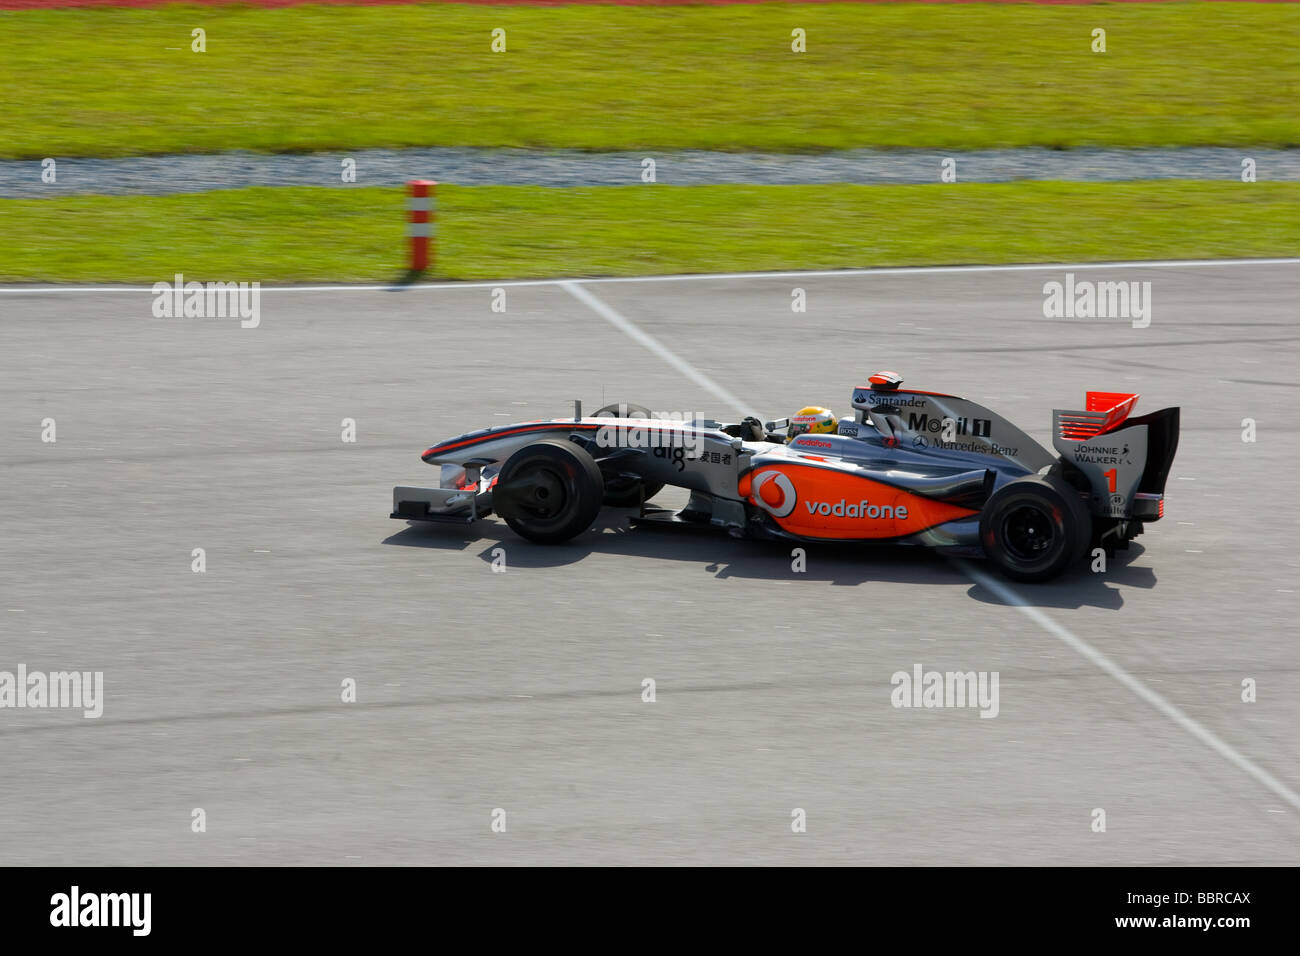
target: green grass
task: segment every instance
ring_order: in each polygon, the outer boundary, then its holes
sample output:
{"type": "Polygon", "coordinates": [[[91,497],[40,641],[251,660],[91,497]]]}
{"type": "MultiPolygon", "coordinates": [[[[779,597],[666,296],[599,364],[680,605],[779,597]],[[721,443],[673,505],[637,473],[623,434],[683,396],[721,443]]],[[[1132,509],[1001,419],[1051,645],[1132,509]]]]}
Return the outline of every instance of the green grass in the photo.
{"type": "MultiPolygon", "coordinates": [[[[907,265],[1295,255],[1300,252],[1300,183],[1147,181],[1115,184],[1039,183],[876,186],[643,186],[558,189],[535,187],[444,187],[439,189],[439,276],[461,279],[609,275],[907,265]]],[[[404,198],[400,189],[259,188],[161,197],[78,197],[0,202],[0,281],[154,282],[181,271],[190,279],[235,281],[392,280],[405,264],[404,198]]]]}
{"type": "Polygon", "coordinates": [[[18,158],[218,151],[238,148],[281,151],[444,145],[650,149],[695,148],[807,151],[869,146],[962,149],[1023,146],[1300,145],[1300,5],[1189,2],[1090,6],[970,5],[780,5],[684,8],[415,6],[364,7],[89,9],[0,13],[0,156],[18,158]],[[807,30],[808,52],[790,53],[791,29],[807,30]],[[1108,53],[1091,53],[1091,30],[1106,29],[1108,53]],[[206,29],[207,53],[189,51],[193,27],[206,29]],[[508,52],[490,52],[490,31],[505,28],[508,52]]]}

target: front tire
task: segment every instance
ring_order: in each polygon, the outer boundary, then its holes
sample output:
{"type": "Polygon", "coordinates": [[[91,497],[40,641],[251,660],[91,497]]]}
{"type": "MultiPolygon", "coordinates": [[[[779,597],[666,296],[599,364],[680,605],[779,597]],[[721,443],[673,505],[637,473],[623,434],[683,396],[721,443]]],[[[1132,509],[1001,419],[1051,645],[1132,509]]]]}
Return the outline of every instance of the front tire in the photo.
{"type": "MultiPolygon", "coordinates": [[[[632,477],[613,476],[605,481],[603,503],[608,507],[628,508],[639,507],[664,488],[663,482],[654,482],[632,477]]],[[[612,403],[597,410],[592,417],[634,418],[649,419],[653,417],[652,412],[644,406],[631,403],[612,403]]]]}
{"type": "Polygon", "coordinates": [[[1010,482],[994,493],[981,512],[980,535],[985,553],[1007,576],[1017,581],[1042,582],[1058,576],[1083,555],[1091,535],[1091,516],[1075,490],[1062,479],[1055,477],[1026,476],[1010,482]]]}
{"type": "Polygon", "coordinates": [[[493,508],[519,536],[538,543],[553,544],[567,541],[591,527],[600,509],[604,492],[603,480],[597,464],[586,451],[567,441],[539,440],[516,451],[504,464],[494,491],[493,508]]]}

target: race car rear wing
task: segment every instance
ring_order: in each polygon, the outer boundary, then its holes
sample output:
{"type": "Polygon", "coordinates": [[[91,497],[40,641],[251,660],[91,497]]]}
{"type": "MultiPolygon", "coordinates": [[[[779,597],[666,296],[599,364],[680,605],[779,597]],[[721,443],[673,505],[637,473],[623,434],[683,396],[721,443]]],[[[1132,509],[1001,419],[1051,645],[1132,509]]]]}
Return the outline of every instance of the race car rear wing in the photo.
{"type": "Polygon", "coordinates": [[[1089,504],[1094,515],[1119,519],[1156,520],[1163,516],[1165,486],[1178,444],[1180,409],[1172,406],[1137,418],[1129,416],[1139,397],[1134,393],[1088,392],[1084,411],[1054,410],[1053,443],[1063,462],[1085,475],[1090,489],[1089,504]]]}
{"type": "Polygon", "coordinates": [[[1055,430],[1057,435],[1068,440],[1084,440],[1114,430],[1126,419],[1140,396],[1135,393],[1091,392],[1086,392],[1086,409],[1081,412],[1059,410],[1055,412],[1055,430]]]}

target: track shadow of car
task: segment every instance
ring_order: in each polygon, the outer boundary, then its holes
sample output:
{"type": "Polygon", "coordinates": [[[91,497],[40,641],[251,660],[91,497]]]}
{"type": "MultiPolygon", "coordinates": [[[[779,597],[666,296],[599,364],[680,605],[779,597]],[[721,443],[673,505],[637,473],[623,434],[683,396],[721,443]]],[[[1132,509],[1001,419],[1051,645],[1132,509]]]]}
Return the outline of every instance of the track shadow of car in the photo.
{"type": "Polygon", "coordinates": [[[413,522],[404,530],[386,539],[385,544],[455,550],[478,547],[480,560],[491,562],[499,548],[504,548],[511,568],[545,568],[575,564],[594,554],[628,556],[699,564],[717,579],[794,580],[849,586],[870,582],[904,582],[960,585],[968,580],[947,562],[924,549],[875,547],[866,549],[843,545],[798,545],[805,550],[804,571],[793,570],[792,544],[758,540],[741,540],[713,530],[636,528],[626,522],[631,512],[604,511],[591,530],[562,545],[538,545],[522,539],[500,521],[485,519],[471,528],[413,522]]]}
{"type": "MultiPolygon", "coordinates": [[[[1157,581],[1153,568],[1134,564],[1146,552],[1141,544],[1131,543],[1127,551],[1120,551],[1107,558],[1105,571],[1092,572],[1092,559],[1083,562],[1058,579],[1040,584],[1018,584],[999,577],[996,569],[981,562],[978,567],[1009,585],[1025,605],[1041,608],[1074,609],[1085,606],[1113,610],[1119,610],[1124,604],[1123,588],[1153,589],[1157,581]]],[[[1007,602],[989,588],[977,582],[970,588],[969,596],[980,602],[1006,606],[1007,602]]]]}
{"type": "MultiPolygon", "coordinates": [[[[736,539],[718,532],[631,527],[626,521],[631,512],[605,511],[589,531],[562,545],[538,545],[518,537],[502,522],[491,517],[471,526],[414,522],[384,540],[387,545],[459,551],[475,549],[480,560],[490,563],[504,552],[510,568],[551,568],[578,564],[594,554],[630,556],[700,564],[715,578],[766,581],[790,580],[849,587],[870,583],[925,584],[939,586],[968,586],[968,596],[983,603],[1006,605],[1000,596],[967,576],[959,564],[925,548],[913,547],[804,544],[804,571],[794,571],[793,543],[736,539]]],[[[1150,568],[1132,566],[1144,549],[1136,544],[1108,559],[1106,573],[1092,573],[1085,562],[1064,576],[1047,584],[1017,584],[1000,577],[992,565],[975,559],[969,564],[1009,585],[1025,604],[1037,607],[1071,609],[1085,606],[1119,610],[1124,602],[1120,587],[1154,588],[1155,577],[1150,568]]]]}

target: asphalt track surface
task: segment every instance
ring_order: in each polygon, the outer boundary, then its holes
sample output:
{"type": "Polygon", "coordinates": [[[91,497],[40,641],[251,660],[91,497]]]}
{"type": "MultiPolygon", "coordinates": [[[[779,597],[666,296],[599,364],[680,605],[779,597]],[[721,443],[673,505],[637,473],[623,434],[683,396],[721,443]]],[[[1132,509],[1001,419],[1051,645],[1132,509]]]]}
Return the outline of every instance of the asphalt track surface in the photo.
{"type": "Polygon", "coordinates": [[[388,290],[263,291],[258,329],[227,319],[153,319],[149,291],[0,291],[0,670],[103,670],[106,703],[97,721],[70,710],[0,709],[0,808],[6,864],[453,863],[1295,864],[1300,861],[1300,682],[1294,636],[1297,593],[1297,288],[1300,260],[1286,263],[907,272],[506,285],[507,312],[491,312],[492,284],[388,290]],[[812,402],[847,408],[850,388],[881,367],[901,371],[909,384],[981,398],[1047,443],[1052,407],[1077,407],[1087,388],[1142,391],[1141,410],[1181,404],[1184,424],[1164,519],[1100,575],[1083,568],[1049,586],[1007,585],[978,563],[956,564],[922,551],[811,549],[802,575],[781,546],[626,530],[618,512],[566,547],[531,546],[492,518],[470,532],[389,520],[390,486],[435,479],[418,455],[432,441],[481,425],[566,414],[574,397],[732,416],[725,394],[772,417],[812,402]],[[1154,315],[1149,329],[1119,320],[1045,320],[1042,285],[1070,271],[1079,278],[1151,281],[1154,315]],[[891,674],[923,668],[1000,673],[999,712],[891,707],[891,674]],[[808,313],[791,314],[791,288],[807,290],[808,313]],[[191,572],[191,549],[206,549],[207,573],[191,572]],[[340,441],[342,419],[356,419],[357,442],[340,441]],[[45,417],[57,420],[57,442],[39,440],[45,417]],[[357,703],[341,702],[341,681],[357,681],[357,703]],[[1258,441],[1242,442],[1242,419],[1257,420],[1258,441]],[[206,811],[207,832],[190,832],[193,808],[206,811]],[[807,811],[807,833],[791,832],[793,809],[807,811]],[[1245,678],[1257,681],[1258,702],[1240,701],[1245,678]],[[491,831],[493,809],[506,810],[507,832],[491,831]],[[643,679],[656,680],[657,701],[642,703],[643,679]],[[1106,811],[1106,833],[1092,832],[1094,808],[1106,811]]]}

